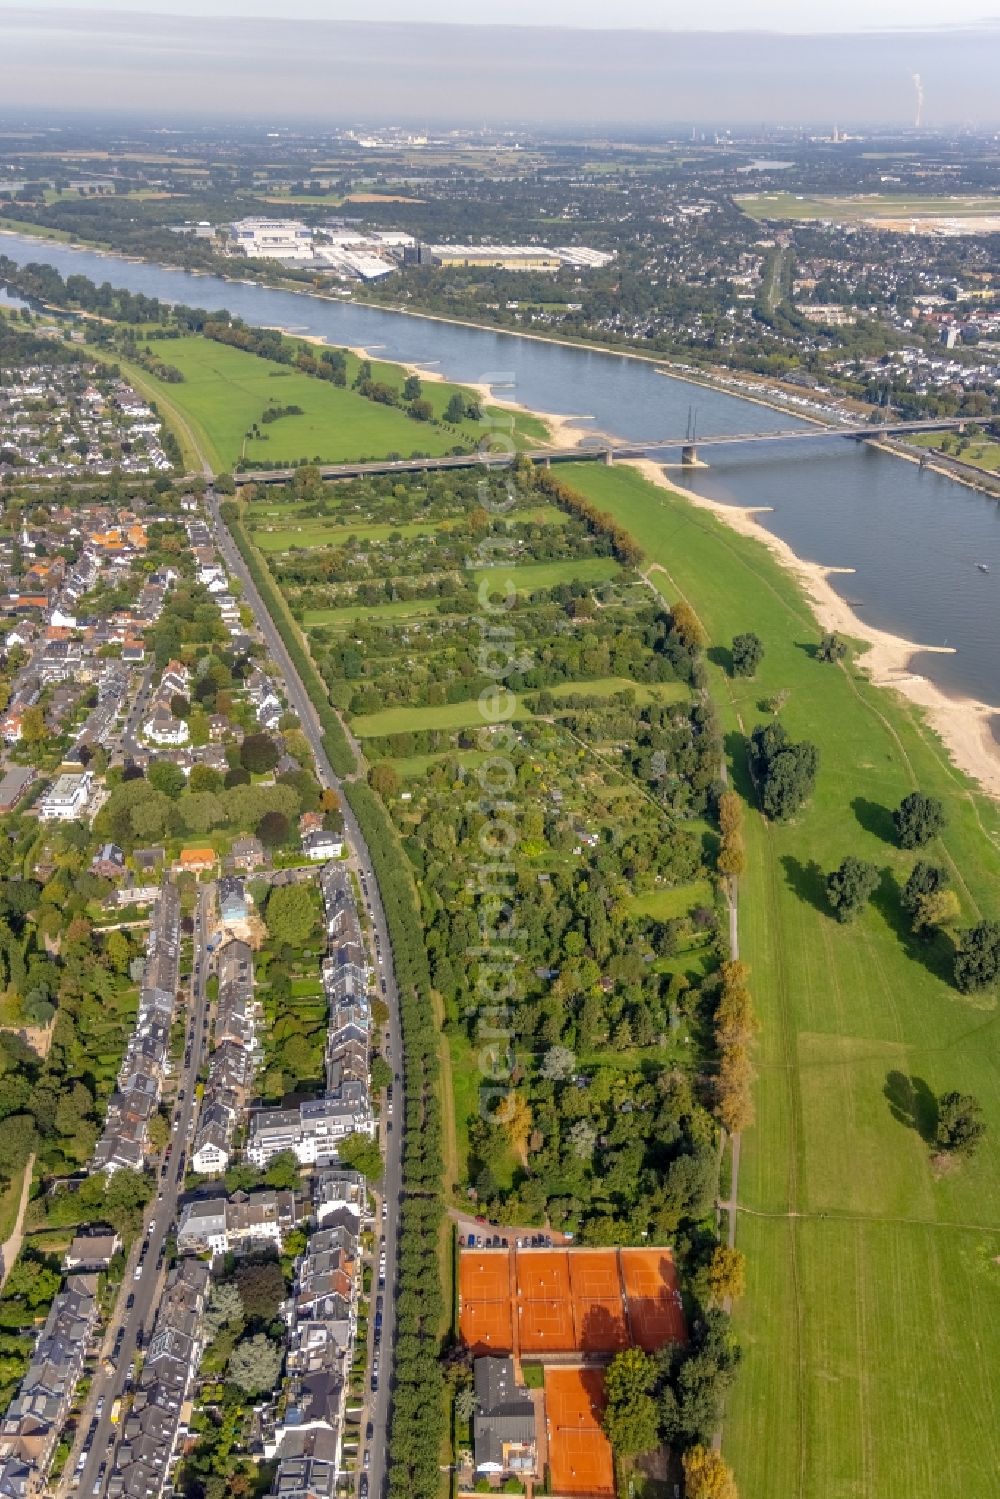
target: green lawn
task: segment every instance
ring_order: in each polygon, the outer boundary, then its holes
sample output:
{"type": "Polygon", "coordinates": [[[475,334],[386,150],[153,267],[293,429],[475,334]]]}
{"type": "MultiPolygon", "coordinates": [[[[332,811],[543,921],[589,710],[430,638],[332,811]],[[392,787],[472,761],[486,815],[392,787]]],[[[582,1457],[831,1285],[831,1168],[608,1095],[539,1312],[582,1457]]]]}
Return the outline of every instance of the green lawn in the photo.
{"type": "Polygon", "coordinates": [[[409,601],[400,600],[373,606],[351,605],[325,609],[308,609],[303,612],[302,627],[346,625],[364,620],[377,623],[383,620],[391,621],[439,614],[439,599],[417,599],[409,601]]]}
{"type": "MultiPolygon", "coordinates": [[[[400,524],[345,524],[343,518],[335,513],[325,520],[310,518],[297,525],[287,525],[287,513],[257,502],[247,507],[246,514],[251,523],[254,543],[263,553],[282,552],[293,548],[306,549],[346,544],[352,537],[359,542],[384,541],[393,535],[408,538],[431,534],[448,528],[449,522],[430,520],[400,524]],[[273,521],[279,522],[272,530],[264,528],[273,521]]],[[[504,518],[511,523],[566,524],[568,514],[552,506],[542,505],[534,508],[510,511],[504,518]]]]}
{"type": "Polygon", "coordinates": [[[1000,472],[1000,442],[987,438],[963,438],[956,440],[951,434],[933,433],[915,433],[908,440],[916,445],[978,467],[992,473],[1000,472]]]}
{"type": "Polygon", "coordinates": [[[1000,1082],[997,995],[962,998],[941,975],[938,952],[910,938],[895,890],[915,860],[887,841],[888,813],[914,785],[945,800],[950,825],[929,854],[952,865],[966,920],[1000,915],[1000,809],[956,771],[914,707],[848,668],[823,664],[807,650],[821,634],[801,594],[761,544],[736,536],[702,511],[646,483],[632,469],[579,466],[565,477],[624,522],[663,571],[650,574],[667,598],[689,597],[715,643],[725,646],[739,630],[754,629],[767,651],[756,681],[730,680],[713,664],[709,681],[724,719],[733,780],[748,792],[742,734],[762,718],[757,701],[785,688],[791,695],[782,716],[792,736],[813,739],[822,757],[815,800],[792,824],[768,826],[755,811],[747,816],[748,871],[741,888],[740,933],[762,1026],[758,1049],[757,1125],[744,1136],[738,1241],[748,1254],[748,1294],[738,1317],[747,1356],[727,1416],[724,1447],[736,1470],[742,1499],[959,1499],[1000,1495],[995,1433],[1000,1427],[1000,1082]],[[992,1146],[948,1176],[934,1178],[927,1145],[905,1114],[912,1100],[955,1087],[979,1096],[989,1121],[992,1146]],[[856,925],[841,927],[826,910],[822,877],[848,853],[871,859],[888,872],[876,901],[856,925]]]}
{"type": "MultiPolygon", "coordinates": [[[[449,730],[488,725],[477,699],[465,699],[458,702],[434,706],[429,705],[392,707],[354,718],[351,723],[352,731],[359,739],[419,731],[424,729],[449,730]]],[[[546,690],[556,699],[576,696],[609,697],[618,692],[629,690],[634,691],[638,702],[659,701],[679,701],[687,697],[687,688],[681,683],[637,684],[626,678],[613,677],[559,684],[546,690]]],[[[531,692],[522,696],[517,695],[512,718],[518,719],[532,716],[536,692],[531,692]]]]}
{"type": "Polygon", "coordinates": [[[698,907],[712,907],[714,903],[714,894],[711,886],[707,880],[699,880],[685,885],[655,889],[632,897],[628,903],[630,909],[638,915],[650,917],[658,921],[666,921],[685,916],[698,907]]]}
{"type": "Polygon", "coordinates": [[[617,576],[620,571],[619,565],[610,557],[579,558],[476,570],[473,577],[477,586],[485,580],[489,583],[491,596],[506,594],[509,579],[519,595],[527,595],[538,589],[548,589],[565,582],[576,581],[588,583],[605,582],[617,576]]]}
{"type": "MultiPolygon", "coordinates": [[[[189,425],[197,443],[215,470],[232,470],[244,451],[247,459],[278,468],[296,460],[318,458],[325,462],[356,461],[397,452],[406,457],[417,451],[443,455],[460,442],[471,448],[481,437],[484,428],[469,420],[456,429],[413,420],[401,410],[369,401],[349,388],[359,361],[348,355],[348,388],[341,388],[247,352],[197,336],[155,342],[152,346],[164,361],[183,371],[184,382],[170,385],[147,374],[144,382],[157,400],[162,397],[189,425]],[[268,405],[301,407],[303,415],[284,417],[264,426],[260,419],[268,405]],[[245,441],[245,434],[255,422],[267,436],[245,441]]],[[[428,381],[423,390],[438,416],[442,415],[450,397],[459,386],[428,381]]],[[[519,442],[544,439],[546,428],[536,417],[518,418],[516,435],[519,442]]],[[[405,374],[399,366],[374,363],[373,378],[401,388],[405,374]]]]}

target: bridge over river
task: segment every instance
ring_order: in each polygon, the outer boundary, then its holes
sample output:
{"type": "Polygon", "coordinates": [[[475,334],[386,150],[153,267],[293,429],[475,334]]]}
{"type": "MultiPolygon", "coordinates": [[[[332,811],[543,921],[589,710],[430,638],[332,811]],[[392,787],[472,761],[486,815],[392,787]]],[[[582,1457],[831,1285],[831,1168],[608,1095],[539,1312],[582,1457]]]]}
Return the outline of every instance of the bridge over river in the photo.
{"type": "MultiPolygon", "coordinates": [[[[694,438],[689,435],[618,444],[599,441],[564,448],[548,447],[514,452],[477,450],[470,453],[421,458],[393,459],[317,466],[323,479],[351,478],[392,473],[430,472],[473,467],[503,468],[519,458],[548,468],[552,463],[594,460],[610,465],[617,459],[647,457],[655,453],[679,452],[682,464],[697,465],[699,449],[749,444],[801,442],[834,438],[867,441],[944,430],[963,431],[964,421],[952,417],[871,425],[814,426],[723,434],[694,438]]],[[[284,483],[295,475],[294,468],[243,471],[235,475],[236,485],[284,483]]]]}

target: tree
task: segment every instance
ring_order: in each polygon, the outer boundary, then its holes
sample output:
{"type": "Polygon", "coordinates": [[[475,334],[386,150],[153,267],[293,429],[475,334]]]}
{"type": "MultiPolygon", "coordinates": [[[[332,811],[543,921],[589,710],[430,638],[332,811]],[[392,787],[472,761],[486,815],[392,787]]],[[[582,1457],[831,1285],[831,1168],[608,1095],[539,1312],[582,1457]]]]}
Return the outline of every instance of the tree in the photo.
{"type": "Polygon", "coordinates": [[[461,423],[465,418],[466,412],[464,400],[460,392],[456,391],[450,397],[444,412],[444,419],[448,422],[454,424],[461,423]]]}
{"type": "Polygon", "coordinates": [[[658,1445],[658,1412],[651,1393],[655,1383],[657,1371],[655,1361],[640,1348],[629,1348],[615,1355],[605,1371],[605,1393],[607,1402],[602,1419],[603,1429],[618,1457],[634,1456],[650,1451],[658,1445]]]}
{"type": "Polygon", "coordinates": [[[470,1387],[458,1391],[455,1398],[455,1409],[456,1415],[460,1421],[469,1421],[474,1414],[477,1406],[477,1397],[474,1389],[470,1387]]]}
{"type": "Polygon", "coordinates": [[[720,1454],[701,1444],[688,1449],[683,1455],[682,1461],[684,1473],[686,1499],[738,1499],[736,1484],[732,1471],[720,1454]]]}
{"type": "Polygon", "coordinates": [[[689,649],[702,648],[706,643],[707,637],[703,627],[692,607],[681,599],[671,607],[671,614],[674,630],[684,646],[689,649]]]}
{"type": "Polygon", "coordinates": [[[936,1142],[939,1148],[944,1151],[970,1156],[975,1152],[986,1131],[981,1104],[974,1096],[951,1090],[937,1099],[938,1115],[936,1142]]]}
{"type": "Polygon", "coordinates": [[[836,663],[844,659],[847,654],[847,645],[835,632],[824,634],[817,649],[817,655],[818,659],[825,662],[836,663]]]}
{"type": "Polygon", "coordinates": [[[265,910],[265,918],[270,936],[276,945],[286,944],[299,948],[304,947],[316,928],[316,909],[309,887],[303,884],[289,884],[272,889],[265,910]]]}
{"type": "Polygon", "coordinates": [[[532,1126],[532,1114],[530,1106],[522,1093],[512,1089],[500,1102],[496,1110],[495,1117],[514,1149],[523,1157],[525,1153],[532,1126]]]}
{"type": "Polygon", "coordinates": [[[737,1134],[750,1127],[754,1119],[754,1111],[752,1091],[753,1081],[753,1070],[746,1047],[741,1045],[726,1046],[722,1054],[716,1084],[716,1112],[722,1126],[731,1134],[737,1134]]]}
{"type": "Polygon", "coordinates": [[[131,951],[128,939],[122,931],[112,931],[105,940],[104,949],[109,963],[114,971],[120,974],[124,974],[128,967],[131,951]]]}
{"type": "Polygon", "coordinates": [[[913,792],[905,797],[893,814],[893,820],[901,847],[908,849],[923,847],[942,831],[946,822],[944,807],[939,799],[926,796],[919,792],[913,792]]]}
{"type": "Polygon", "coordinates": [[[881,876],[876,865],[847,855],[839,868],[828,875],[826,883],[827,897],[840,922],[846,923],[855,919],[869,902],[879,884],[881,876]]]}
{"type": "Polygon", "coordinates": [[[746,632],[735,635],[732,644],[732,667],[734,676],[754,677],[764,655],[763,643],[754,632],[746,632]]]}
{"type": "Polygon", "coordinates": [[[902,893],[902,904],[911,913],[917,911],[920,900],[923,896],[936,894],[945,888],[948,882],[946,869],[923,860],[918,860],[913,868],[902,893]]]}
{"type": "Polygon", "coordinates": [[[45,723],[44,712],[40,705],[32,705],[24,710],[21,720],[21,741],[27,746],[33,746],[43,742],[48,736],[48,731],[45,723]]]}
{"type": "Polygon", "coordinates": [[[818,764],[818,750],[810,741],[792,742],[783,724],[773,721],[756,727],[751,737],[751,757],[754,776],[761,788],[762,805],[767,816],[775,820],[784,820],[794,815],[813,792],[818,764]]]}
{"type": "Polygon", "coordinates": [[[576,1057],[572,1050],[562,1045],[556,1045],[549,1048],[543,1056],[540,1069],[541,1076],[550,1081],[562,1081],[572,1076],[576,1066],[576,1057]]]}
{"type": "Polygon", "coordinates": [[[380,1054],[372,1060],[370,1068],[371,1093],[379,1093],[392,1084],[393,1078],[392,1068],[380,1054]]]}
{"type": "Polygon", "coordinates": [[[202,1325],[206,1342],[212,1342],[224,1328],[234,1326],[240,1328],[246,1323],[243,1303],[237,1286],[233,1281],[212,1281],[207,1304],[203,1314],[202,1325]]]}
{"type": "Polygon", "coordinates": [[[432,421],[434,416],[433,406],[429,400],[422,398],[413,401],[408,407],[409,413],[413,418],[419,421],[432,421]]]}
{"type": "Polygon", "coordinates": [[[383,761],[371,767],[368,776],[369,783],[374,791],[385,801],[393,800],[398,795],[400,786],[400,777],[394,766],[388,761],[383,761]]]}
{"type": "Polygon", "coordinates": [[[284,1278],[278,1260],[271,1258],[241,1260],[237,1266],[233,1277],[241,1298],[244,1311],[248,1321],[269,1325],[276,1318],[285,1296],[284,1278]]]}
{"type": "Polygon", "coordinates": [[[714,1248],[706,1272],[706,1282],[710,1301],[716,1305],[721,1305],[728,1299],[735,1301],[741,1299],[745,1290],[746,1259],[742,1251],[720,1243],[714,1248]]]}
{"type": "Polygon", "coordinates": [[[290,837],[291,827],[289,819],[283,812],[273,810],[265,813],[256,826],[256,835],[267,848],[277,848],[287,843],[290,837]]]}
{"type": "Polygon", "coordinates": [[[961,913],[960,903],[956,892],[948,887],[932,893],[922,894],[918,896],[913,919],[913,929],[915,933],[928,932],[954,926],[960,917],[961,913]]]}
{"type": "Polygon", "coordinates": [[[283,1354],[281,1346],[262,1333],[238,1343],[228,1361],[227,1372],[228,1379],[244,1393],[254,1396],[272,1391],[277,1383],[281,1370],[283,1354]]]}
{"type": "Polygon", "coordinates": [[[339,1160],[345,1165],[360,1172],[370,1181],[376,1182],[381,1178],[383,1167],[382,1159],[377,1140],[363,1133],[354,1133],[344,1137],[338,1142],[337,1151],[339,1160]]]}
{"type": "Polygon", "coordinates": [[[422,383],[420,377],[416,375],[409,375],[404,382],[402,394],[404,402],[412,402],[418,400],[422,394],[422,383]]]}
{"type": "Polygon", "coordinates": [[[992,921],[983,921],[964,932],[954,960],[954,979],[959,990],[965,994],[991,986],[1000,975],[1000,923],[992,921]]]}
{"type": "Polygon", "coordinates": [[[172,799],[176,799],[186,787],[187,782],[183,771],[178,766],[167,760],[154,760],[149,766],[147,774],[149,784],[172,799]]]}
{"type": "Polygon", "coordinates": [[[578,1119],[569,1130],[567,1137],[567,1143],[572,1154],[581,1160],[589,1160],[592,1156],[596,1146],[597,1134],[593,1125],[587,1119],[578,1119]]]}
{"type": "Polygon", "coordinates": [[[240,761],[243,768],[254,774],[264,774],[275,766],[280,758],[280,751],[274,740],[266,733],[260,732],[245,736],[240,749],[240,761]]]}

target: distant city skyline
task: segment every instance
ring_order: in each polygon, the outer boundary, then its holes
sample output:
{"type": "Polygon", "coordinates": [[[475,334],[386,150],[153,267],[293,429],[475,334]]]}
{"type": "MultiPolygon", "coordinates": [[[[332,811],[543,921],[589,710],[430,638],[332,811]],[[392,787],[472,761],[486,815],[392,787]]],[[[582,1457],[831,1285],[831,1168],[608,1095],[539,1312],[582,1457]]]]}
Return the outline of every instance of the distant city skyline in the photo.
{"type": "MultiPolygon", "coordinates": [[[[1000,24],[1000,8],[985,0],[858,0],[813,0],[807,6],[796,0],[704,0],[696,7],[664,6],[663,0],[619,0],[611,14],[605,0],[505,0],[502,13],[488,6],[479,9],[451,0],[421,0],[417,16],[411,0],[288,0],[280,9],[280,20],[351,21],[372,23],[443,24],[487,26],[563,26],[573,29],[647,29],[666,32],[775,30],[792,34],[840,33],[1000,24]]],[[[100,0],[32,0],[30,11],[101,12],[140,15],[158,14],[170,17],[278,19],[272,0],[100,0]]],[[[0,0],[0,15],[26,9],[23,0],[0,0]]]]}
{"type": "MultiPolygon", "coordinates": [[[[769,125],[912,125],[916,119],[915,74],[922,80],[922,125],[1000,127],[1000,92],[996,89],[997,26],[839,35],[571,29],[567,28],[318,21],[279,18],[231,20],[220,15],[180,16],[138,10],[150,0],[121,0],[115,12],[38,5],[14,7],[0,0],[0,114],[22,111],[34,118],[76,111],[124,112],[156,125],[193,118],[228,118],[270,125],[301,120],[334,124],[394,121],[424,128],[452,124],[571,127],[588,130],[635,125],[646,129],[684,123],[717,128],[769,125]]],[[[246,5],[253,0],[205,0],[205,6],[246,5]]],[[[289,9],[311,0],[288,0],[289,9]]]]}

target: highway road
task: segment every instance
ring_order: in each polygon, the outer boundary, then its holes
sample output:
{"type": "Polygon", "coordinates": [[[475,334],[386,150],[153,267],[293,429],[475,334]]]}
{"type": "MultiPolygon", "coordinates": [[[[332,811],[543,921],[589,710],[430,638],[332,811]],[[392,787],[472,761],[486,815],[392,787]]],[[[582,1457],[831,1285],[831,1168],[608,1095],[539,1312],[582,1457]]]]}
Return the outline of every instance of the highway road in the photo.
{"type": "Polygon", "coordinates": [[[80,1436],[89,1433],[99,1401],[103,1402],[79,1481],[80,1496],[101,1496],[106,1490],[116,1432],[110,1418],[114,1401],[122,1394],[139,1345],[140,1332],[144,1346],[154,1320],[165,1276],[162,1260],[165,1241],[175,1222],[178,1199],[183,1189],[184,1168],[196,1107],[195,1086],[205,1049],[206,1031],[208,959],[204,948],[215,888],[209,883],[201,887],[196,908],[190,998],[185,1034],[185,1048],[171,1124],[170,1159],[159,1166],[158,1195],[147,1211],[146,1235],[130,1258],[118,1302],[105,1339],[104,1351],[111,1354],[119,1334],[123,1332],[120,1351],[112,1356],[113,1372],[109,1374],[99,1366],[80,1420],[78,1439],[66,1464],[59,1495],[70,1493],[81,1448],[80,1436]]]}
{"type": "MultiPolygon", "coordinates": [[[[382,1191],[389,1210],[382,1227],[386,1242],[386,1283],[384,1292],[379,1389],[369,1395],[373,1433],[368,1480],[371,1499],[384,1491],[386,1471],[386,1443],[390,1406],[396,1318],[395,1307],[398,1221],[402,1189],[402,1130],[405,1117],[405,1093],[398,997],[389,932],[380,894],[365,840],[347,801],[341,796],[346,835],[357,855],[359,871],[364,876],[370,920],[379,939],[383,962],[377,971],[387,988],[383,997],[389,1009],[387,1036],[392,1064],[400,1074],[394,1085],[394,1128],[384,1136],[385,1164],[382,1191]]],[[[283,675],[288,701],[297,714],[312,751],[321,785],[341,791],[341,783],[332,768],[323,746],[321,729],[308,694],[252,578],[220,514],[218,498],[210,488],[206,496],[215,542],[231,574],[240,579],[246,599],[260,628],[269,653],[283,675]]],[[[377,1250],[373,1290],[377,1285],[377,1250]]]]}

